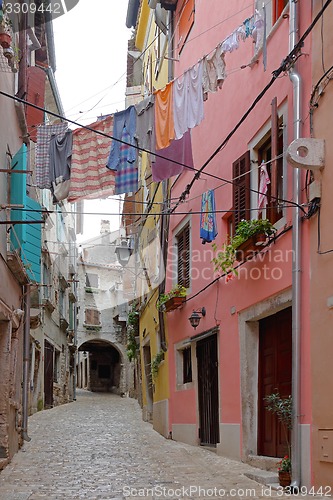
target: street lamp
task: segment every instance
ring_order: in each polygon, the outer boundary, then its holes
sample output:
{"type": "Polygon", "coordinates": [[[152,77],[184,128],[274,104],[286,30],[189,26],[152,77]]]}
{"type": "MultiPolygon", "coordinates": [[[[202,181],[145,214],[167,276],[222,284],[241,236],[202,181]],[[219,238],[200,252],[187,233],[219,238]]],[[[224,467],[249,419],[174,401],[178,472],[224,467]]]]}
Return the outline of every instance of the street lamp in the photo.
{"type": "Polygon", "coordinates": [[[203,308],[198,310],[193,310],[193,311],[190,317],[188,318],[192,327],[195,329],[197,328],[200,322],[201,318],[206,316],[206,311],[205,307],[201,307],[203,308]]]}
{"type": "Polygon", "coordinates": [[[128,263],[133,251],[130,247],[128,243],[128,240],[125,239],[121,240],[120,245],[116,247],[115,251],[118,261],[122,267],[125,267],[128,263]]]}

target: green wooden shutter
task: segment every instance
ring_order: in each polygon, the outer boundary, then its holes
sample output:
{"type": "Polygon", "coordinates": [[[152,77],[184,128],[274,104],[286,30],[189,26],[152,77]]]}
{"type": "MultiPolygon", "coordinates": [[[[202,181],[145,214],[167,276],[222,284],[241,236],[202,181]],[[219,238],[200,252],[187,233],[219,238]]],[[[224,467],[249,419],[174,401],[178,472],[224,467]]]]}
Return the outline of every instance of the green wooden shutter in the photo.
{"type": "MultiPolygon", "coordinates": [[[[13,249],[17,250],[26,269],[29,277],[33,282],[40,282],[41,278],[41,224],[16,224],[11,229],[11,245],[13,249]]],[[[24,221],[41,221],[41,207],[39,203],[27,196],[26,187],[27,174],[17,174],[11,174],[11,204],[17,204],[24,205],[23,209],[11,211],[11,220],[24,221]]],[[[11,164],[12,170],[27,170],[27,150],[26,145],[23,145],[13,158],[11,164]]]]}

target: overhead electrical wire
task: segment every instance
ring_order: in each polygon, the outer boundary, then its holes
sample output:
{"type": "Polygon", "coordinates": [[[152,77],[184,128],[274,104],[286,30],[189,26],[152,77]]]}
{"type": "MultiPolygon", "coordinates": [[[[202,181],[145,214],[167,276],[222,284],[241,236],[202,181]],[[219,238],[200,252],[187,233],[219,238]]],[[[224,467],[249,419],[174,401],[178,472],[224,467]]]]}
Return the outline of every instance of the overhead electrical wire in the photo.
{"type": "MultiPolygon", "coordinates": [[[[256,106],[271,87],[282,72],[286,72],[295,61],[303,45],[305,40],[332,1],[333,0],[327,0],[325,4],[316,16],[302,36],[300,38],[298,42],[282,62],[279,67],[272,73],[273,75],[271,79],[261,92],[258,95],[244,114],[231,131],[208,159],[204,163],[180,196],[178,201],[175,206],[171,209],[171,213],[175,211],[180,203],[184,201],[186,196],[188,195],[193,185],[207,166],[224,147],[256,106]]],[[[278,197],[271,197],[275,200],[279,201],[278,197]]],[[[304,211],[301,206],[300,208],[304,211]]]]}
{"type": "MultiPolygon", "coordinates": [[[[193,211],[177,212],[176,213],[168,211],[164,211],[151,213],[147,210],[146,212],[123,212],[122,215],[125,216],[151,216],[156,217],[162,215],[168,215],[166,216],[175,215],[188,215],[189,213],[194,215],[198,215],[202,213],[200,210],[193,211]]],[[[72,211],[67,213],[70,215],[81,214],[86,215],[113,216],[118,216],[120,213],[110,212],[84,212],[72,211]]],[[[46,214],[59,213],[57,210],[53,210],[24,209],[24,211],[27,212],[46,214]]],[[[217,210],[209,211],[209,213],[228,213],[239,212],[235,209],[228,209],[226,210],[217,210]]],[[[296,208],[294,204],[285,205],[281,205],[281,208],[296,208]]],[[[243,210],[249,212],[259,210],[256,208],[248,208],[243,210]]],[[[22,211],[23,209],[14,207],[9,210],[18,211],[22,211]]],[[[266,209],[277,208],[274,206],[267,206],[266,209]]],[[[15,225],[15,220],[11,222],[15,225]]]]}
{"type": "MultiPolygon", "coordinates": [[[[204,174],[230,184],[235,183],[232,181],[203,171],[215,157],[227,144],[230,139],[235,133],[251,112],[267,92],[281,73],[286,71],[293,63],[303,45],[304,41],[329,5],[333,0],[327,0],[325,4],[302,36],[299,41],[282,62],[278,69],[274,71],[271,80],[257,96],[238,122],[228,134],[223,141],[210,156],[199,169],[195,169],[175,160],[169,160],[174,163],[189,169],[196,171],[196,173],[181,195],[176,203],[168,212],[173,213],[177,208],[181,202],[185,201],[185,197],[189,194],[194,183],[200,178],[200,174],[204,174]]],[[[25,100],[0,90],[0,95],[12,99],[39,110],[72,124],[126,145],[131,145],[126,142],[99,131],[95,130],[88,126],[85,126],[73,120],[71,120],[51,111],[31,103],[25,100]]],[[[271,198],[285,203],[289,203],[300,208],[305,212],[303,208],[291,200],[285,200],[271,196],[271,198]]],[[[151,153],[149,150],[133,145],[134,148],[147,153],[151,153]]],[[[250,191],[260,194],[260,191],[250,188],[250,191]]],[[[164,159],[167,159],[156,152],[155,155],[164,159]]],[[[131,216],[136,214],[127,214],[131,216]]],[[[146,213],[141,215],[147,215],[146,213]]]]}
{"type": "MultiPolygon", "coordinates": [[[[184,201],[185,195],[188,194],[193,184],[199,177],[201,173],[208,176],[224,182],[228,184],[234,184],[234,181],[212,174],[208,172],[203,172],[203,170],[212,160],[217,154],[221,150],[236,131],[240,125],[240,122],[245,120],[244,116],[249,114],[255,106],[254,102],[243,116],[243,117],[228,135],[226,140],[220,145],[199,170],[195,168],[178,161],[169,159],[154,151],[155,156],[162,158],[188,169],[196,172],[195,176],[187,187],[185,192],[181,196],[171,210],[171,214],[175,210],[181,201],[184,201]]],[[[111,139],[117,142],[134,147],[134,148],[149,154],[153,152],[138,146],[130,144],[122,140],[105,133],[64,117],[54,112],[31,103],[23,99],[0,90],[0,95],[7,97],[42,111],[67,122],[73,124],[97,134],[111,139]]],[[[260,100],[274,81],[274,76],[270,82],[255,100],[255,104],[260,100]]],[[[271,198],[286,203],[290,203],[300,208],[304,211],[302,207],[296,204],[291,200],[287,200],[271,196],[271,198]]],[[[253,188],[246,188],[250,191],[259,194],[265,194],[253,188]]]]}

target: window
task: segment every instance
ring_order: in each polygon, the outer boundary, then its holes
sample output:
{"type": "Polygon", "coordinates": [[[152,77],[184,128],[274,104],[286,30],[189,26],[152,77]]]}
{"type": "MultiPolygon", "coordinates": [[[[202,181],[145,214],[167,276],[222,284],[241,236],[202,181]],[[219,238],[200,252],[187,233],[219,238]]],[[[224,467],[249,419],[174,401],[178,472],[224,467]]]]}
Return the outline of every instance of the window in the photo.
{"type": "Polygon", "coordinates": [[[60,242],[65,242],[66,240],[65,224],[64,219],[62,212],[58,208],[57,217],[57,240],[60,242]]]}
{"type": "Polygon", "coordinates": [[[46,299],[50,299],[51,279],[50,275],[50,271],[46,264],[44,262],[42,267],[43,281],[43,298],[46,299]]]}
{"type": "Polygon", "coordinates": [[[183,384],[187,383],[192,382],[192,368],[191,351],[191,347],[188,347],[182,350],[183,364],[183,384]]]}
{"type": "Polygon", "coordinates": [[[286,185],[286,179],[284,175],[284,167],[285,169],[283,154],[286,117],[286,107],[283,107],[279,114],[277,110],[277,101],[274,97],[272,104],[271,120],[268,120],[264,127],[253,139],[249,145],[249,150],[233,163],[233,208],[234,212],[232,216],[233,224],[232,230],[229,234],[233,234],[238,224],[242,220],[247,220],[258,217],[256,210],[258,206],[258,193],[260,182],[260,166],[262,162],[265,162],[270,181],[267,188],[267,209],[263,209],[259,217],[267,218],[274,224],[283,217],[282,201],[285,197],[286,185]]]}
{"type": "Polygon", "coordinates": [[[91,288],[98,288],[99,286],[98,274],[88,273],[86,273],[86,287],[91,288]]]}
{"type": "MultiPolygon", "coordinates": [[[[266,15],[266,25],[267,35],[269,33],[276,22],[277,22],[285,8],[288,4],[288,0],[273,0],[271,1],[265,1],[266,15]]],[[[262,7],[263,3],[262,0],[256,0],[256,10],[258,10],[261,16],[264,16],[262,7]]]]}
{"type": "Polygon", "coordinates": [[[53,379],[56,384],[59,380],[60,366],[60,350],[59,352],[56,348],[54,351],[54,364],[53,369],[54,367],[53,378],[53,379]]]}
{"type": "MultiPolygon", "coordinates": [[[[267,218],[273,223],[277,222],[284,215],[281,206],[281,201],[284,197],[283,155],[284,145],[284,139],[283,134],[284,126],[283,115],[279,118],[277,110],[277,100],[275,97],[272,101],[271,127],[258,144],[256,148],[255,147],[259,166],[263,160],[266,164],[267,171],[271,182],[268,186],[267,193],[267,209],[263,211],[262,217],[267,218]]],[[[255,188],[259,189],[259,179],[255,188]]]]}
{"type": "Polygon", "coordinates": [[[188,223],[176,236],[177,248],[177,274],[178,276],[177,283],[182,286],[186,288],[190,288],[190,227],[188,223]]]}
{"type": "Polygon", "coordinates": [[[85,312],[85,324],[90,325],[99,326],[101,325],[100,316],[101,314],[99,310],[95,309],[86,309],[85,312]]]}
{"type": "Polygon", "coordinates": [[[273,9],[272,15],[272,19],[274,25],[278,19],[281,15],[285,7],[288,3],[288,0],[273,0],[272,3],[272,11],[273,9]]]}
{"type": "Polygon", "coordinates": [[[195,0],[184,0],[178,15],[176,19],[176,27],[178,24],[178,47],[179,53],[181,52],[189,35],[189,34],[194,23],[195,11],[195,0]]]}
{"type": "Polygon", "coordinates": [[[65,292],[61,287],[59,290],[59,313],[60,317],[65,317],[65,292]]]}

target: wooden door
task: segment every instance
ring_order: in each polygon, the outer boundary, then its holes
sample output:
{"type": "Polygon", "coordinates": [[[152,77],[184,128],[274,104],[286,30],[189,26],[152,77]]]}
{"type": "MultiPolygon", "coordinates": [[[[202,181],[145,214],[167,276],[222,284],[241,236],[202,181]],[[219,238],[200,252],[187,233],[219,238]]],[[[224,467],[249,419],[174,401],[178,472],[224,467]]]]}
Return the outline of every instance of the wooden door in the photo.
{"type": "Polygon", "coordinates": [[[44,344],[44,407],[49,408],[53,407],[53,388],[54,366],[54,348],[49,342],[45,341],[44,344]]]}
{"type": "Polygon", "coordinates": [[[258,454],[266,456],[281,457],[288,453],[285,434],[282,426],[275,415],[265,409],[264,397],[274,392],[279,392],[282,398],[291,395],[292,385],[292,314],[291,307],[260,321],[259,328],[259,372],[258,395],[258,454]]]}
{"type": "Polygon", "coordinates": [[[217,341],[217,334],[208,337],[197,342],[196,348],[198,372],[198,391],[199,413],[199,432],[200,444],[214,446],[219,442],[219,405],[218,372],[217,341]]]}

